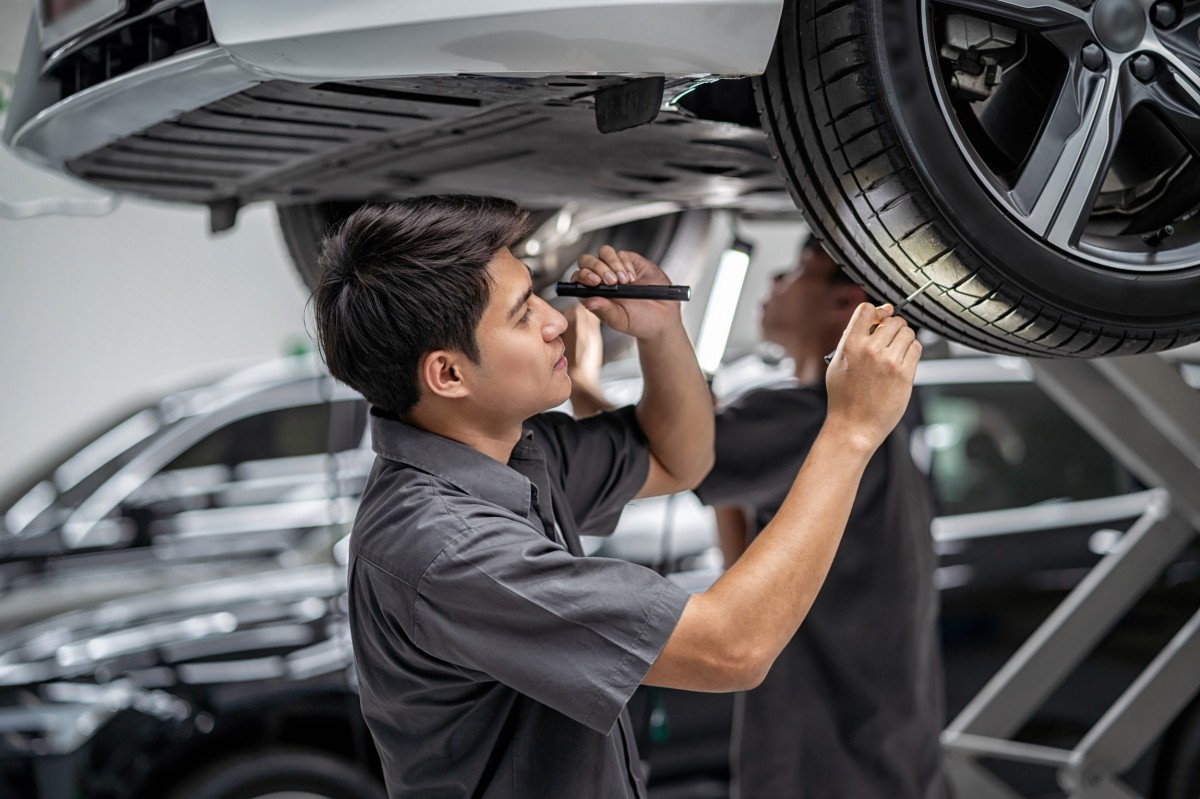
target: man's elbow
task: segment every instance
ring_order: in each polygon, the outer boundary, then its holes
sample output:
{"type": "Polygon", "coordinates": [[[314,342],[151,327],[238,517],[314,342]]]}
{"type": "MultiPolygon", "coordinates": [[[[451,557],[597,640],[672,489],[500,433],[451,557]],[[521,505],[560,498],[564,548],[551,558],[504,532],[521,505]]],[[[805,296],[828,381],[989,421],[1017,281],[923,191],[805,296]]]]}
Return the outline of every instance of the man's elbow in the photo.
{"type": "Polygon", "coordinates": [[[711,450],[703,456],[694,459],[685,466],[678,469],[672,476],[680,487],[679,491],[691,491],[698,487],[711,472],[715,464],[715,454],[711,450]]]}
{"type": "Polygon", "coordinates": [[[727,653],[724,659],[723,680],[728,686],[725,691],[747,691],[758,687],[764,680],[774,660],[765,651],[752,647],[739,647],[727,653]]]}

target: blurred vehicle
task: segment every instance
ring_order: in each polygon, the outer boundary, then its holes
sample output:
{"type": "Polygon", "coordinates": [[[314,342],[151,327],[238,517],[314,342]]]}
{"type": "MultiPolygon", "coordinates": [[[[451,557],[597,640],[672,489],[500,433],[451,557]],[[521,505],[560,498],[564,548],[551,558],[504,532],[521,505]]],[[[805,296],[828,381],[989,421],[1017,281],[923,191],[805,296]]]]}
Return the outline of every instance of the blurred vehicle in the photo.
{"type": "MultiPolygon", "coordinates": [[[[279,516],[276,532],[295,529],[286,503],[262,506],[259,527],[218,527],[210,534],[244,570],[215,579],[197,579],[159,564],[176,582],[102,602],[84,598],[74,611],[21,626],[0,637],[0,796],[113,799],[265,797],[290,790],[333,799],[376,795],[377,759],[359,712],[345,621],[344,567],[351,510],[339,516],[296,566],[279,547],[275,560],[246,560],[234,544],[272,527],[266,507],[279,516]]],[[[1123,534],[1153,498],[1113,458],[1039,391],[1023,359],[977,356],[926,361],[918,372],[918,392],[927,424],[914,433],[914,454],[930,469],[942,508],[934,532],[939,553],[949,714],[956,713],[1123,534]]],[[[1017,737],[1029,743],[1061,745],[1078,738],[1200,604],[1200,549],[1190,549],[1017,737]]],[[[656,799],[727,796],[732,696],[641,688],[629,704],[656,799]]],[[[687,495],[631,502],[613,538],[585,540],[588,552],[642,562],[699,591],[721,573],[712,514],[687,495]]],[[[1139,791],[1186,779],[1200,767],[1194,732],[1200,722],[1200,705],[1194,705],[1126,778],[1139,791]]],[[[370,456],[349,448],[334,459],[331,472],[285,473],[305,491],[332,484],[351,504],[370,456]]],[[[765,366],[755,357],[730,364],[714,386],[724,396],[786,376],[787,365],[765,366]]],[[[322,427],[322,435],[349,447],[362,443],[361,401],[326,394],[326,402],[351,404],[322,427]]],[[[1059,796],[1051,774],[1016,765],[999,772],[1026,796],[1059,796]]],[[[608,367],[603,385],[610,399],[621,404],[639,396],[640,382],[626,362],[608,367]]],[[[158,521],[174,531],[169,505],[160,506],[158,521]]],[[[1190,383],[1200,388],[1200,368],[1183,366],[1190,383]]],[[[268,487],[254,482],[244,489],[260,499],[268,487]]],[[[243,372],[242,386],[260,386],[243,372]]]]}
{"type": "MultiPolygon", "coordinates": [[[[335,798],[372,796],[377,761],[358,709],[345,622],[343,554],[358,498],[374,456],[367,440],[367,405],[355,392],[335,382],[310,356],[261,364],[153,402],[54,457],[8,493],[0,551],[0,797],[227,797],[301,789],[335,798]]],[[[679,774],[710,780],[694,763],[716,763],[715,785],[728,778],[720,740],[730,721],[723,701],[685,701],[673,716],[694,722],[696,740],[686,735],[664,749],[680,763],[679,774]]],[[[644,533],[586,540],[587,550],[655,565],[644,533]]],[[[682,538],[674,560],[717,564],[708,536],[682,538]]],[[[662,516],[641,523],[659,526],[662,516]]]]}
{"type": "Polygon", "coordinates": [[[210,578],[303,562],[310,551],[328,549],[330,531],[354,512],[336,478],[363,481],[369,464],[361,451],[367,415],[360,399],[317,367],[315,359],[302,357],[272,362],[230,374],[215,383],[174,393],[125,414],[59,452],[6,492],[0,503],[0,631],[56,613],[118,597],[210,578]]]}
{"type": "Polygon", "coordinates": [[[1200,339],[1200,180],[1200,52],[1196,48],[1197,10],[1177,0],[1041,0],[937,0],[896,4],[881,0],[494,0],[425,4],[362,0],[334,5],[304,0],[38,0],[22,56],[3,140],[23,157],[116,192],[210,207],[214,231],[230,227],[245,203],[271,201],[302,275],[315,277],[316,242],[329,225],[363,202],[438,192],[487,192],[510,196],[571,228],[576,211],[640,205],[646,218],[670,209],[723,208],[784,215],[799,207],[830,249],[881,299],[896,300],[931,277],[941,287],[916,301],[915,321],[972,346],[1015,354],[1083,356],[1156,351],[1200,339]]]}

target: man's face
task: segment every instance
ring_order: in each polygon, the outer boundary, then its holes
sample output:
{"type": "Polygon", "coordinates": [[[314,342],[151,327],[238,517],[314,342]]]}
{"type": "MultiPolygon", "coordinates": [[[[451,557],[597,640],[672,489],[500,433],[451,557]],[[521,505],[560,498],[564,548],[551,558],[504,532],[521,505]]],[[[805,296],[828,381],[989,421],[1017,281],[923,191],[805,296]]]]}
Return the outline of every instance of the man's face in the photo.
{"type": "Polygon", "coordinates": [[[761,324],[763,337],[769,341],[785,346],[817,344],[841,334],[855,305],[845,296],[850,286],[831,282],[836,265],[822,249],[807,248],[802,251],[798,265],[792,269],[775,275],[770,294],[763,304],[761,324]]]}
{"type": "Polygon", "coordinates": [[[564,316],[534,294],[529,271],[508,249],[503,249],[487,267],[492,279],[491,298],[476,331],[481,363],[466,366],[472,410],[491,418],[503,420],[524,419],[560,404],[570,396],[571,387],[562,335],[568,325],[564,316]]]}

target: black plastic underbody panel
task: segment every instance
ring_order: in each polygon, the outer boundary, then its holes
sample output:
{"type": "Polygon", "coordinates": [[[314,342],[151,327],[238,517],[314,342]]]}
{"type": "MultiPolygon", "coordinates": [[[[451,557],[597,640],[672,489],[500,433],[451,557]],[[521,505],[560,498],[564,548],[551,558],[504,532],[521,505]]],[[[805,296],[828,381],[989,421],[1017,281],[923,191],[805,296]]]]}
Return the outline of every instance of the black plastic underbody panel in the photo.
{"type": "MultiPolygon", "coordinates": [[[[168,201],[205,204],[267,200],[289,203],[334,199],[385,199],[440,192],[493,193],[543,208],[569,201],[630,202],[670,200],[689,206],[710,205],[785,212],[795,208],[773,165],[762,130],[729,123],[700,120],[675,110],[664,110],[654,123],[606,135],[597,130],[592,95],[599,89],[629,80],[621,76],[514,78],[485,76],[442,76],[346,83],[302,84],[280,81],[265,83],[152,127],[70,161],[68,169],[89,182],[120,191],[168,201]]],[[[684,81],[668,81],[666,97],[683,90],[684,81]]]]}

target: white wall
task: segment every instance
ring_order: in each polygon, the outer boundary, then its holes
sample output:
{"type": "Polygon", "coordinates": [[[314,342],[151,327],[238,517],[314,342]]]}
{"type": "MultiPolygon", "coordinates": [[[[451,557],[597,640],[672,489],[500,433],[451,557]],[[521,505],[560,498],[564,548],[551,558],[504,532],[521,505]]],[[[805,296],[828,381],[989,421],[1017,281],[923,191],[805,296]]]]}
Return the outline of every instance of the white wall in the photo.
{"type": "MultiPolygon", "coordinates": [[[[210,237],[206,211],[126,199],[110,216],[95,218],[42,217],[17,221],[0,219],[0,486],[6,485],[51,448],[115,407],[159,390],[200,367],[276,357],[307,338],[302,317],[306,293],[288,262],[271,208],[264,206],[245,208],[234,231],[210,237]]],[[[0,197],[15,202],[51,196],[96,196],[89,189],[22,163],[0,147],[0,197]]],[[[0,70],[15,71],[30,7],[28,0],[5,0],[0,5],[0,70]]]]}

